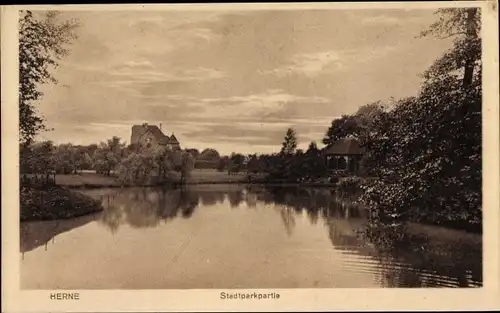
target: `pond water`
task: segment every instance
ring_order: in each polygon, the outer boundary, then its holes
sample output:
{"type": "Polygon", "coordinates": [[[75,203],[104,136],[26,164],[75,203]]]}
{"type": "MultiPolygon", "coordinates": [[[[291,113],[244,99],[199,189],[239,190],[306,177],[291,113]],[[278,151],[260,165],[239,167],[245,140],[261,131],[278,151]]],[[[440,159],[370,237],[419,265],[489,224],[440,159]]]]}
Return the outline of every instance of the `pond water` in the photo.
{"type": "Polygon", "coordinates": [[[268,188],[254,186],[214,185],[190,187],[184,190],[169,190],[153,188],[95,189],[81,192],[101,200],[106,210],[96,214],[68,220],[21,223],[21,288],[26,289],[171,289],[226,288],[290,288],[449,287],[482,287],[482,244],[481,235],[427,225],[411,224],[404,231],[403,239],[395,239],[390,229],[370,229],[365,211],[337,200],[329,189],[268,188]],[[368,238],[367,233],[376,234],[368,238]]]}

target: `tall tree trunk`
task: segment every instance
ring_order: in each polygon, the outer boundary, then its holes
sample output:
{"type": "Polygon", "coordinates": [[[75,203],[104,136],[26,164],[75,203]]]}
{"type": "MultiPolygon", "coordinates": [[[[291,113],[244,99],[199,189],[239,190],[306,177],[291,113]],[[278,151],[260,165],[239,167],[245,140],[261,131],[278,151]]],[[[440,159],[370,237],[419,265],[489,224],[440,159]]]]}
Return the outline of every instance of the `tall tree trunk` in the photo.
{"type": "Polygon", "coordinates": [[[462,86],[466,91],[471,85],[473,80],[474,70],[474,59],[471,53],[473,43],[478,36],[478,30],[475,21],[477,13],[477,8],[471,8],[467,10],[466,23],[466,33],[467,43],[466,56],[464,68],[464,74],[462,86]]]}

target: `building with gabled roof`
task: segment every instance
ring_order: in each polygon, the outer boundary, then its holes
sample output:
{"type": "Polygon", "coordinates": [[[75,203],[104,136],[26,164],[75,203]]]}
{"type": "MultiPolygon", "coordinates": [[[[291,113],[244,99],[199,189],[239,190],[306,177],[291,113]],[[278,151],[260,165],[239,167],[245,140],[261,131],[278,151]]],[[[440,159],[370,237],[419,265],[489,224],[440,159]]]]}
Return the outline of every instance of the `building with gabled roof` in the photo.
{"type": "Polygon", "coordinates": [[[139,146],[155,146],[155,145],[168,147],[172,149],[180,149],[180,144],[174,134],[170,136],[164,134],[161,129],[161,123],[159,127],[155,125],[150,125],[146,123],[140,125],[135,125],[132,127],[131,144],[139,146]]]}
{"type": "Polygon", "coordinates": [[[360,167],[360,163],[361,159],[365,153],[365,148],[361,147],[359,141],[354,138],[344,138],[336,141],[332,144],[328,146],[323,149],[323,155],[325,156],[327,165],[328,168],[334,170],[345,170],[349,172],[354,174],[358,174],[360,167]]]}

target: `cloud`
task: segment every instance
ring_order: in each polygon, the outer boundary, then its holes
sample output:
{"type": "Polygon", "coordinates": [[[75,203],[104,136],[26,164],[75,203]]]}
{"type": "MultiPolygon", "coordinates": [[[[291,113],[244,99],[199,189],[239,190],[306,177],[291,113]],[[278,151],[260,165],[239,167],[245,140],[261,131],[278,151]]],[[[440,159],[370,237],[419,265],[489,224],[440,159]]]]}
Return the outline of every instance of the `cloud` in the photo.
{"type": "MultiPolygon", "coordinates": [[[[235,115],[241,108],[238,102],[230,102],[234,100],[252,99],[251,100],[270,98],[291,100],[296,99],[304,100],[305,97],[281,94],[277,89],[264,94],[234,97],[229,97],[227,103],[220,105],[209,102],[199,102],[198,112],[206,110],[210,112],[216,107],[225,107],[230,111],[229,115],[208,114],[204,113],[193,116],[189,114],[190,110],[183,101],[192,97],[185,95],[173,95],[169,96],[175,103],[162,102],[164,106],[158,105],[153,112],[151,106],[144,107],[143,105],[136,108],[147,114],[143,120],[141,115],[137,115],[135,119],[126,119],[126,117],[114,116],[110,119],[99,122],[82,122],[71,129],[82,134],[78,138],[82,141],[88,143],[92,141],[82,140],[87,137],[99,137],[103,140],[111,136],[102,134],[111,134],[116,135],[127,141],[130,137],[131,126],[145,122],[158,125],[162,122],[162,129],[166,134],[175,133],[184,147],[194,147],[200,149],[208,147],[214,147],[222,153],[228,153],[235,151],[246,153],[250,153],[256,149],[261,152],[277,152],[287,128],[292,127],[298,130],[298,136],[301,148],[305,149],[310,141],[314,140],[319,142],[331,121],[327,118],[310,119],[304,118],[289,118],[285,116],[269,118],[262,117],[258,114],[253,115],[249,114],[235,115]]],[[[55,127],[62,131],[62,127],[55,127]]]]}
{"type": "Polygon", "coordinates": [[[214,79],[226,77],[226,75],[224,72],[214,69],[199,67],[200,68],[193,69],[181,70],[179,71],[183,76],[188,78],[188,80],[195,79],[214,79]]]}
{"type": "Polygon", "coordinates": [[[157,69],[150,61],[128,61],[118,66],[108,70],[100,76],[95,77],[94,81],[86,82],[92,84],[101,85],[122,90],[134,90],[135,95],[138,97],[152,99],[161,99],[169,96],[142,93],[140,90],[149,86],[154,83],[173,82],[181,82],[200,81],[223,78],[227,75],[219,70],[201,67],[192,69],[178,69],[174,68],[165,70],[157,69]]]}
{"type": "Polygon", "coordinates": [[[260,94],[255,94],[244,96],[237,96],[222,98],[211,98],[203,99],[202,102],[215,103],[243,103],[260,105],[269,106],[282,103],[287,103],[303,101],[307,101],[317,103],[326,103],[329,101],[327,98],[319,97],[306,97],[295,95],[290,94],[285,92],[281,89],[270,89],[265,92],[260,94]]]}
{"type": "Polygon", "coordinates": [[[125,76],[137,81],[180,81],[201,80],[221,78],[226,76],[223,72],[213,69],[206,68],[184,69],[173,69],[161,71],[161,70],[137,68],[131,68],[127,66],[108,73],[111,75],[120,77],[125,76]]]}
{"type": "Polygon", "coordinates": [[[150,61],[146,60],[135,61],[131,60],[133,61],[127,61],[123,64],[125,67],[134,68],[140,67],[143,68],[152,68],[153,66],[153,65],[150,61]]]}
{"type": "Polygon", "coordinates": [[[177,103],[178,102],[183,102],[181,103],[190,102],[194,102],[199,101],[201,100],[197,97],[181,94],[168,94],[148,95],[143,95],[142,93],[141,97],[145,99],[158,100],[165,100],[177,103]]]}
{"type": "Polygon", "coordinates": [[[191,113],[189,117],[215,117],[236,118],[236,119],[248,117],[263,117],[271,112],[281,111],[285,107],[290,104],[307,103],[325,104],[329,102],[328,98],[318,97],[306,97],[290,94],[278,89],[272,89],[263,93],[244,96],[236,96],[220,98],[208,98],[200,99],[199,104],[205,108],[205,110],[191,113]]]}
{"type": "Polygon", "coordinates": [[[137,19],[133,19],[129,21],[129,27],[133,27],[137,25],[150,24],[157,26],[161,26],[165,20],[166,19],[162,16],[158,15],[159,16],[153,16],[145,17],[137,19]]]}
{"type": "Polygon", "coordinates": [[[366,17],[360,19],[361,25],[398,25],[404,23],[419,23],[423,21],[421,16],[411,16],[406,15],[400,16],[402,15],[397,16],[389,14],[382,14],[380,15],[374,15],[366,17]]]}
{"type": "Polygon", "coordinates": [[[200,38],[207,41],[214,39],[216,36],[210,29],[206,28],[194,28],[196,29],[187,30],[183,31],[185,35],[195,38],[200,38]]]}
{"type": "MultiPolygon", "coordinates": [[[[191,146],[197,142],[204,142],[204,146],[212,146],[217,147],[221,142],[234,144],[233,152],[237,146],[256,147],[254,146],[265,147],[265,151],[273,151],[279,149],[287,128],[292,127],[298,131],[299,148],[305,149],[311,141],[320,142],[329,124],[322,124],[309,120],[299,121],[304,123],[299,123],[295,124],[291,121],[273,122],[260,121],[256,119],[252,121],[240,121],[234,122],[226,120],[217,120],[207,123],[199,122],[182,125],[185,127],[180,133],[186,145],[191,146]]],[[[176,135],[178,131],[177,127],[182,124],[172,123],[167,126],[169,127],[176,128],[176,135]]]]}
{"type": "Polygon", "coordinates": [[[378,58],[382,58],[387,56],[392,53],[398,51],[396,50],[400,49],[404,47],[401,45],[396,44],[394,45],[389,45],[381,47],[371,50],[366,50],[361,52],[357,54],[354,54],[353,57],[358,59],[358,62],[364,62],[371,61],[378,58]]]}
{"type": "Polygon", "coordinates": [[[309,53],[301,54],[297,54],[290,58],[286,65],[282,67],[271,70],[258,71],[262,74],[270,74],[282,77],[293,74],[300,74],[308,76],[315,76],[321,73],[326,69],[338,68],[342,68],[341,58],[339,53],[335,51],[327,51],[325,52],[309,53]]]}
{"type": "Polygon", "coordinates": [[[372,47],[353,49],[348,49],[336,51],[330,51],[314,53],[298,54],[290,58],[288,65],[269,71],[260,71],[261,74],[268,74],[275,75],[279,77],[288,76],[297,74],[304,75],[308,77],[313,77],[323,74],[332,73],[341,70],[346,70],[350,67],[376,59],[384,57],[402,47],[396,44],[376,47],[372,47]]]}
{"type": "Polygon", "coordinates": [[[96,131],[106,131],[120,129],[129,129],[129,127],[127,124],[119,123],[114,123],[96,122],[92,122],[84,125],[75,125],[75,129],[84,130],[91,131],[89,130],[96,131]]]}
{"type": "Polygon", "coordinates": [[[336,67],[341,67],[341,58],[338,52],[332,51],[328,51],[326,52],[322,52],[306,54],[296,55],[292,60],[292,64],[290,67],[292,71],[302,73],[306,75],[315,75],[319,73],[325,69],[328,65],[334,64],[338,66],[336,67]]]}
{"type": "Polygon", "coordinates": [[[401,22],[399,18],[382,15],[378,15],[376,16],[372,16],[361,19],[360,23],[365,24],[397,24],[401,22]]]}

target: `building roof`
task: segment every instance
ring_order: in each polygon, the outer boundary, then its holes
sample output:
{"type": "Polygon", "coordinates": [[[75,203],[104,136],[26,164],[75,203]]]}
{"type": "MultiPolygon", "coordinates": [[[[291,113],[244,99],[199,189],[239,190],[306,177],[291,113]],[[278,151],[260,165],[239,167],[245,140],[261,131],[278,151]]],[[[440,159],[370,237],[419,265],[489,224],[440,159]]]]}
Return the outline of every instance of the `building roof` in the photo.
{"type": "Polygon", "coordinates": [[[158,126],[154,125],[134,125],[132,130],[136,130],[140,136],[141,136],[149,132],[157,139],[159,139],[165,136],[159,128],[158,126]]]}
{"type": "Polygon", "coordinates": [[[359,155],[364,154],[365,150],[359,143],[357,139],[351,138],[345,138],[336,141],[331,145],[324,148],[324,153],[328,155],[359,155]]]}
{"type": "Polygon", "coordinates": [[[170,138],[171,141],[177,143],[179,143],[177,139],[173,133],[172,134],[170,138]]]}
{"type": "Polygon", "coordinates": [[[151,133],[156,139],[158,143],[163,145],[168,144],[176,144],[180,143],[178,141],[172,133],[172,137],[167,136],[163,134],[163,133],[158,126],[154,125],[151,125],[146,124],[142,125],[134,125],[132,128],[133,137],[137,138],[138,141],[143,135],[147,133],[151,133]]]}

